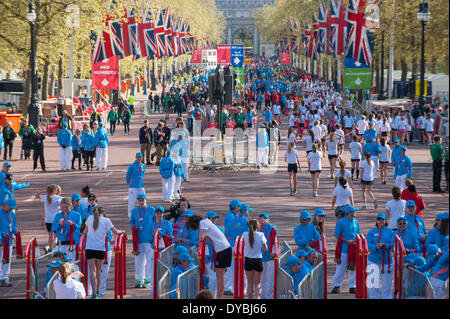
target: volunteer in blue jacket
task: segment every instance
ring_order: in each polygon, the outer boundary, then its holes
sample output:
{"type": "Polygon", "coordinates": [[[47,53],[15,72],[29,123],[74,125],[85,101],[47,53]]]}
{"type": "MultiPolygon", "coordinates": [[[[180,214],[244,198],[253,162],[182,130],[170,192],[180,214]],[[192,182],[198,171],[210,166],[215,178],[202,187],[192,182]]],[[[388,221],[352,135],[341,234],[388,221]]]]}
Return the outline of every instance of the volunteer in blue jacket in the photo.
{"type": "Polygon", "coordinates": [[[4,162],[3,165],[2,170],[0,172],[0,187],[4,185],[6,175],[10,173],[12,164],[9,162],[4,162]]]}
{"type": "Polygon", "coordinates": [[[179,150],[174,150],[173,153],[172,157],[174,162],[174,181],[173,192],[171,196],[172,198],[176,199],[180,199],[181,197],[181,182],[184,177],[183,163],[179,154],[179,150]]]}
{"type": "Polygon", "coordinates": [[[395,179],[395,186],[399,187],[402,192],[406,187],[405,182],[407,178],[410,179],[413,173],[413,169],[412,162],[411,158],[407,155],[406,154],[407,149],[404,145],[400,147],[401,151],[401,154],[396,160],[394,177],[395,179]]]}
{"type": "Polygon", "coordinates": [[[368,295],[370,299],[393,299],[393,294],[392,287],[393,259],[392,252],[394,248],[394,238],[395,234],[393,230],[387,227],[386,217],[384,213],[379,213],[376,217],[376,227],[370,230],[367,235],[367,240],[369,252],[368,261],[368,276],[374,275],[375,282],[370,281],[371,285],[368,285],[368,295]],[[380,279],[381,281],[381,292],[380,289],[380,279]]]}
{"type": "Polygon", "coordinates": [[[29,187],[29,182],[17,184],[14,179],[13,175],[8,173],[5,177],[4,184],[0,188],[0,205],[4,203],[9,199],[15,199],[15,191],[21,189],[29,187]]]}
{"type": "Polygon", "coordinates": [[[407,230],[415,235],[419,243],[419,248],[418,252],[422,254],[425,243],[426,236],[427,234],[425,224],[423,219],[419,216],[415,214],[416,206],[415,202],[411,200],[406,201],[405,215],[404,217],[407,222],[407,230]]]}
{"type": "Polygon", "coordinates": [[[257,156],[256,166],[259,170],[261,164],[265,167],[269,166],[268,165],[268,161],[269,143],[269,136],[266,129],[265,125],[262,124],[258,130],[258,132],[256,136],[256,146],[258,151],[257,156]]]}
{"type": "MultiPolygon", "coordinates": [[[[348,251],[349,245],[355,241],[356,235],[361,233],[359,223],[355,217],[355,212],[359,210],[351,205],[347,205],[343,209],[345,216],[336,223],[335,230],[335,238],[339,240],[339,236],[342,236],[342,243],[340,260],[336,267],[336,271],[332,281],[333,289],[331,293],[340,293],[340,288],[344,279],[345,274],[347,270],[348,260],[348,251]]],[[[356,290],[355,271],[353,270],[349,270],[348,280],[349,292],[354,294],[356,290]]]]}
{"type": "Polygon", "coordinates": [[[420,249],[419,240],[418,236],[413,232],[407,230],[408,223],[404,216],[400,217],[396,220],[397,225],[397,229],[395,232],[398,236],[403,241],[407,254],[417,253],[420,249]]]}
{"type": "Polygon", "coordinates": [[[266,237],[268,249],[267,251],[262,250],[263,266],[262,281],[261,280],[262,288],[261,299],[273,299],[274,268],[275,246],[276,242],[275,241],[278,231],[275,225],[270,224],[270,217],[268,213],[264,212],[259,215],[258,216],[260,224],[260,228],[258,231],[263,233],[266,237]]]}
{"type": "Polygon", "coordinates": [[[131,213],[135,206],[135,204],[139,194],[146,194],[143,182],[144,177],[146,168],[144,163],[142,162],[143,154],[139,151],[136,155],[136,160],[128,167],[126,177],[126,181],[129,186],[128,195],[128,218],[131,218],[131,213]]]}
{"type": "Polygon", "coordinates": [[[314,249],[311,249],[306,252],[306,260],[303,261],[299,270],[299,281],[303,280],[303,278],[313,270],[315,266],[319,264],[321,255],[318,251],[314,249]]]}
{"type": "Polygon", "coordinates": [[[135,255],[135,278],[137,282],[135,288],[147,288],[152,281],[153,275],[153,249],[150,247],[153,240],[151,228],[155,218],[155,210],[152,206],[147,206],[146,200],[147,198],[145,194],[139,194],[137,197],[139,205],[131,211],[130,224],[132,231],[135,226],[137,229],[138,251],[133,251],[133,255],[135,255]]]}
{"type": "MultiPolygon", "coordinates": [[[[78,194],[73,194],[71,198],[72,202],[72,211],[78,213],[80,216],[80,220],[82,224],[82,219],[84,215],[85,217],[87,213],[87,209],[85,206],[81,205],[81,196],[78,194]]],[[[81,237],[81,223],[80,226],[78,230],[75,230],[74,235],[74,241],[77,246],[81,237]]]]}
{"type": "Polygon", "coordinates": [[[289,256],[287,260],[287,262],[284,268],[293,279],[294,284],[293,288],[295,296],[296,295],[298,294],[298,286],[301,280],[300,273],[299,271],[301,267],[301,263],[300,259],[296,256],[289,256]]]}
{"type": "MultiPolygon", "coordinates": [[[[233,228],[232,225],[233,220],[237,217],[240,211],[241,204],[239,200],[234,199],[229,202],[229,210],[225,217],[224,222],[225,236],[230,243],[233,253],[234,251],[234,247],[231,243],[231,237],[233,228]]],[[[234,270],[234,262],[231,266],[225,273],[225,278],[224,295],[232,295],[233,293],[234,278],[231,274],[230,268],[234,270]]]]}
{"type": "Polygon", "coordinates": [[[320,234],[311,221],[312,220],[311,216],[309,212],[305,210],[300,212],[299,221],[301,223],[294,228],[294,238],[295,242],[299,249],[309,250],[311,247],[311,242],[320,239],[321,235],[320,234]]]}
{"type": "Polygon", "coordinates": [[[190,250],[191,245],[192,246],[198,246],[199,244],[199,229],[195,230],[189,227],[189,218],[196,215],[192,210],[188,209],[184,213],[182,217],[186,220],[186,223],[178,230],[176,240],[176,245],[181,245],[190,250]]]}
{"type": "Polygon", "coordinates": [[[2,247],[0,250],[0,260],[2,261],[0,265],[0,287],[10,287],[12,286],[9,280],[12,252],[13,244],[13,240],[18,231],[16,224],[16,216],[13,210],[17,209],[16,201],[10,197],[3,205],[0,212],[0,239],[2,247]],[[9,259],[4,261],[3,260],[3,248],[5,244],[6,235],[10,236],[8,239],[9,247],[9,259]]]}
{"type": "Polygon", "coordinates": [[[398,138],[394,138],[393,141],[393,145],[391,153],[391,163],[393,166],[393,175],[395,175],[395,167],[398,159],[400,158],[401,154],[401,149],[402,145],[400,145],[400,139],[398,138]]]}
{"type": "Polygon", "coordinates": [[[75,171],[74,163],[75,165],[75,160],[78,159],[78,169],[82,171],[81,164],[82,155],[81,142],[81,132],[78,128],[77,130],[76,128],[75,135],[73,135],[71,139],[72,155],[72,162],[71,169],[75,171]]]}
{"type": "Polygon", "coordinates": [[[85,163],[87,168],[87,172],[89,169],[94,170],[93,165],[93,161],[95,157],[96,144],[94,135],[93,134],[92,130],[88,127],[86,127],[83,133],[81,140],[81,144],[83,148],[84,152],[85,163]]]}
{"type": "Polygon", "coordinates": [[[79,231],[81,224],[81,215],[78,213],[72,210],[72,206],[71,202],[69,198],[62,198],[60,205],[61,211],[56,215],[51,228],[52,232],[56,233],[58,241],[58,250],[59,250],[66,254],[69,259],[75,260],[76,255],[75,246],[73,246],[71,251],[70,242],[71,228],[73,224],[74,229],[74,233],[72,235],[72,239],[76,238],[75,237],[75,231],[79,231]]]}
{"type": "Polygon", "coordinates": [[[425,246],[428,247],[427,243],[431,243],[436,244],[443,252],[448,247],[449,243],[449,213],[445,212],[437,215],[436,217],[439,221],[437,228],[433,228],[433,229],[429,231],[425,242],[425,246]]]}
{"type": "Polygon", "coordinates": [[[96,155],[97,166],[97,170],[101,170],[106,171],[107,167],[108,159],[108,152],[109,136],[107,130],[103,127],[103,123],[99,122],[98,124],[99,128],[95,135],[96,155]]]}
{"type": "Polygon", "coordinates": [[[62,127],[64,127],[62,129],[58,131],[57,136],[57,141],[60,147],[60,167],[62,171],[70,170],[71,165],[72,147],[71,145],[72,135],[71,131],[67,129],[67,123],[63,123],[62,127]]]}
{"type": "Polygon", "coordinates": [[[174,292],[171,293],[170,295],[172,299],[176,299],[177,293],[173,291],[175,290],[177,288],[177,284],[178,276],[194,267],[193,261],[194,259],[187,253],[183,253],[178,256],[179,263],[180,262],[171,272],[170,277],[171,283],[170,290],[174,292]]]}
{"type": "Polygon", "coordinates": [[[172,151],[168,149],[166,157],[162,158],[160,162],[159,169],[160,174],[162,179],[162,200],[165,202],[172,202],[175,177],[174,173],[175,167],[175,162],[172,157],[172,151]]]}
{"type": "Polygon", "coordinates": [[[365,130],[363,135],[363,139],[367,142],[374,140],[375,141],[377,136],[377,132],[375,128],[374,130],[374,122],[370,121],[368,124],[368,129],[365,130]]]}

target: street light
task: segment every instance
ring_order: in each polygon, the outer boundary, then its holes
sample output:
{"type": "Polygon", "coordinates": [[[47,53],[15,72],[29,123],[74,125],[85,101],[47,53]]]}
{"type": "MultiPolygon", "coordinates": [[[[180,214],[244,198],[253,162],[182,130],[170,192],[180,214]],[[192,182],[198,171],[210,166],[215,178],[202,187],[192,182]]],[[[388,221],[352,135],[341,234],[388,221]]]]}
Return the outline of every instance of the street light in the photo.
{"type": "Polygon", "coordinates": [[[425,65],[425,26],[430,17],[430,13],[428,10],[428,2],[422,1],[419,5],[419,10],[417,14],[417,17],[420,22],[422,26],[422,31],[421,54],[421,63],[420,86],[419,109],[422,110],[424,109],[424,87],[425,65]]]}
{"type": "Polygon", "coordinates": [[[35,59],[36,57],[34,35],[34,24],[37,17],[34,5],[31,0],[28,6],[29,10],[27,14],[27,19],[30,23],[31,43],[30,65],[31,71],[31,96],[30,103],[28,106],[29,123],[35,128],[39,127],[39,111],[37,91],[37,87],[36,64],[35,59]]]}

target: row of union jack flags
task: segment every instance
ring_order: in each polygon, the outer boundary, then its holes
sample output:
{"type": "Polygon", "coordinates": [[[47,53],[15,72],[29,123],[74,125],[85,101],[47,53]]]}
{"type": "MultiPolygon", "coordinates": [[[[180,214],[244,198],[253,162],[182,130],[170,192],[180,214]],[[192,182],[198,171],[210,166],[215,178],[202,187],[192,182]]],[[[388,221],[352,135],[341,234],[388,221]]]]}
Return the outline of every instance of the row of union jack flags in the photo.
{"type": "Polygon", "coordinates": [[[317,61],[320,53],[333,56],[342,55],[371,67],[374,42],[374,34],[371,33],[366,26],[365,9],[368,2],[372,4],[377,4],[380,0],[321,0],[319,6],[318,12],[307,25],[302,27],[297,18],[289,17],[289,25],[290,33],[280,37],[278,45],[281,52],[301,54],[317,61]]]}
{"type": "Polygon", "coordinates": [[[168,8],[157,10],[154,18],[150,9],[145,9],[142,13],[142,17],[138,17],[135,10],[127,10],[123,17],[118,21],[113,21],[109,16],[105,20],[105,29],[98,34],[92,31],[90,36],[92,48],[92,63],[94,64],[118,54],[120,60],[131,55],[135,60],[144,57],[148,59],[167,57],[175,57],[180,55],[192,53],[198,46],[206,48],[210,46],[209,39],[196,39],[190,32],[190,27],[189,22],[181,17],[177,18],[170,15],[168,8]]]}

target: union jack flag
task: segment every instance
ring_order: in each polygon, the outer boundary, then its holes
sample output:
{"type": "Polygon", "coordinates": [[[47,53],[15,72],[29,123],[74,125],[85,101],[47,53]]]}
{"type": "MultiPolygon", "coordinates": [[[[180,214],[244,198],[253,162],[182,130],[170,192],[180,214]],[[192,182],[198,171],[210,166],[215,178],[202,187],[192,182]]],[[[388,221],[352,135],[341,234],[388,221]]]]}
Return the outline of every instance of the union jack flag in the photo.
{"type": "Polygon", "coordinates": [[[186,21],[186,27],[185,25],[186,35],[186,43],[187,53],[192,52],[193,50],[193,46],[194,38],[190,32],[190,25],[188,21],[186,21]]]}
{"type": "Polygon", "coordinates": [[[169,9],[167,8],[164,16],[165,36],[166,57],[169,57],[174,56],[173,41],[172,36],[173,38],[172,31],[172,18],[169,14],[169,9]]]}
{"type": "Polygon", "coordinates": [[[319,40],[317,44],[317,49],[319,53],[326,53],[330,50],[327,50],[328,40],[328,20],[327,22],[328,11],[325,2],[325,0],[321,0],[319,6],[318,20],[319,26],[319,40]]]}
{"type": "MultiPolygon", "coordinates": [[[[312,28],[313,32],[312,33],[313,38],[312,41],[312,48],[310,48],[310,50],[312,49],[311,56],[309,56],[313,58],[313,60],[318,60],[319,58],[318,46],[319,42],[319,23],[315,16],[313,21],[312,28]]],[[[310,44],[311,46],[311,41],[310,44]]]]}
{"type": "Polygon", "coordinates": [[[161,9],[157,14],[157,22],[155,27],[154,28],[156,46],[155,55],[158,58],[160,58],[167,55],[166,51],[166,47],[165,42],[166,44],[165,35],[165,29],[164,18],[166,9],[161,9]]]}
{"type": "Polygon", "coordinates": [[[152,13],[150,9],[146,9],[143,15],[142,19],[142,23],[140,23],[138,28],[140,45],[141,49],[141,53],[143,57],[145,56],[149,59],[153,59],[156,53],[156,42],[154,28],[154,23],[152,17],[152,13]]]}
{"type": "Polygon", "coordinates": [[[134,55],[136,59],[140,58],[142,56],[140,47],[139,42],[138,26],[139,24],[137,20],[137,15],[135,9],[127,9],[126,15],[122,24],[122,29],[124,49],[125,56],[134,55]]]}
{"type": "Polygon", "coordinates": [[[373,41],[373,37],[369,35],[366,27],[365,10],[367,0],[350,0],[347,10],[348,34],[345,53],[346,57],[353,58],[354,60],[364,64],[370,66],[372,61],[373,41]]]}
{"type": "Polygon", "coordinates": [[[172,40],[173,52],[175,56],[178,56],[179,54],[179,22],[178,18],[172,17],[172,40]]]}
{"type": "Polygon", "coordinates": [[[114,54],[119,56],[119,60],[127,56],[125,52],[125,45],[124,41],[123,30],[120,23],[117,21],[110,21],[106,23],[108,24],[108,30],[110,34],[109,38],[110,38],[112,50],[113,50],[114,54]]]}
{"type": "Polygon", "coordinates": [[[296,34],[292,35],[292,46],[291,46],[293,54],[294,53],[298,53],[299,49],[299,38],[296,34]]]}
{"type": "Polygon", "coordinates": [[[94,31],[91,31],[90,38],[92,50],[91,52],[92,58],[92,64],[94,64],[104,60],[104,59],[108,58],[106,55],[105,43],[102,36],[98,36],[94,31]]]}
{"type": "Polygon", "coordinates": [[[343,55],[345,50],[345,42],[347,30],[347,22],[345,16],[346,11],[346,7],[343,0],[330,0],[330,13],[329,17],[330,29],[330,53],[335,56],[339,55],[343,55]]]}
{"type": "Polygon", "coordinates": [[[180,54],[185,54],[187,53],[186,34],[185,23],[181,17],[180,20],[180,54]]]}

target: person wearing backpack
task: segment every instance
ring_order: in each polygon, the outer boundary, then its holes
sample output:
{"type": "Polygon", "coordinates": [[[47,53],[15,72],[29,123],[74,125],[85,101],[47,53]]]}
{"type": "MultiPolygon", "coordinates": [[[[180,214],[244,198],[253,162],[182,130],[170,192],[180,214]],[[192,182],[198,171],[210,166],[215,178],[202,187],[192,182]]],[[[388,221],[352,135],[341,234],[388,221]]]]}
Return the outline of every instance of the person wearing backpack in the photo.
{"type": "Polygon", "coordinates": [[[197,104],[193,111],[194,125],[193,123],[194,131],[194,135],[197,136],[201,136],[202,130],[202,121],[205,114],[201,107],[200,108],[200,104],[197,104]]]}
{"type": "Polygon", "coordinates": [[[170,202],[173,198],[173,193],[175,178],[174,172],[176,164],[172,157],[172,150],[167,150],[167,156],[162,159],[159,166],[159,170],[162,180],[162,200],[166,202],[170,202]]]}

